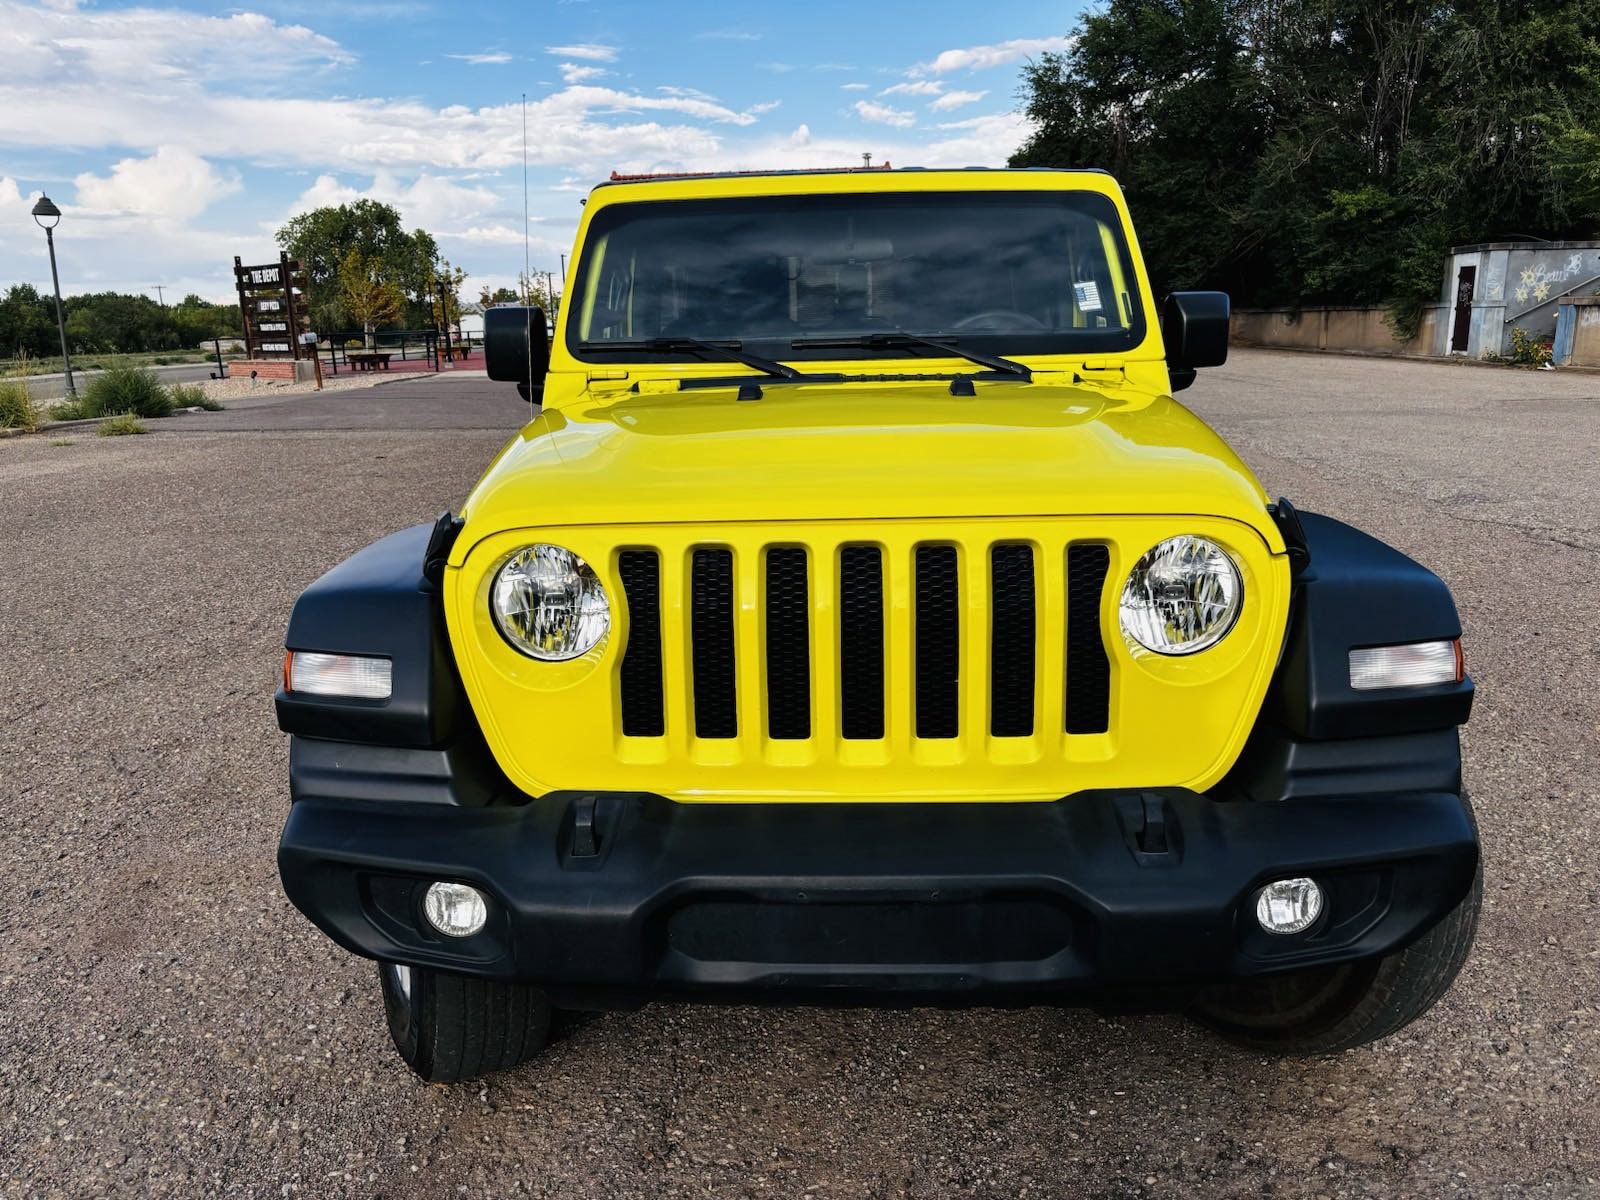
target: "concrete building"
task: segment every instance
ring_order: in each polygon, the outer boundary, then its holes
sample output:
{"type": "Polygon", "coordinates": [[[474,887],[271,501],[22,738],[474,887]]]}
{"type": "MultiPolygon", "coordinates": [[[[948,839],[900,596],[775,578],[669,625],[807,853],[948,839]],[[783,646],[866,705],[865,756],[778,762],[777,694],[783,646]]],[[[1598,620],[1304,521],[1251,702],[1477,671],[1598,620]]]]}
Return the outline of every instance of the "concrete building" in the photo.
{"type": "Polygon", "coordinates": [[[1600,241],[1564,241],[1556,242],[1500,242],[1452,248],[1447,258],[1441,294],[1444,312],[1434,326],[1431,354],[1458,354],[1478,358],[1509,354],[1512,330],[1517,327],[1542,340],[1554,339],[1560,299],[1600,293],[1600,241]]]}

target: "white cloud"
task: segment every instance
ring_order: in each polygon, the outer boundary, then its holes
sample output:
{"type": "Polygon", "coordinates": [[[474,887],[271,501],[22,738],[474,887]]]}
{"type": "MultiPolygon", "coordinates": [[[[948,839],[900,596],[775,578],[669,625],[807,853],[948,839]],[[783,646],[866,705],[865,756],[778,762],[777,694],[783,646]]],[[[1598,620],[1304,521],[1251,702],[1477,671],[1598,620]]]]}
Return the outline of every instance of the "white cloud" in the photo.
{"type": "Polygon", "coordinates": [[[9,176],[0,176],[0,235],[9,234],[19,237],[39,236],[31,216],[30,209],[42,193],[36,190],[23,193],[16,179],[9,176]]]}
{"type": "Polygon", "coordinates": [[[298,73],[342,66],[355,59],[336,42],[301,25],[280,24],[263,15],[244,11],[224,17],[140,7],[110,10],[45,7],[0,3],[0,61],[6,61],[5,83],[56,88],[75,80],[112,80],[152,89],[174,79],[226,80],[234,83],[294,78],[298,73]],[[272,73],[241,72],[239,59],[244,46],[255,60],[273,63],[272,73]]]}
{"type": "Polygon", "coordinates": [[[973,71],[1011,64],[1034,55],[1049,52],[1062,52],[1070,48],[1074,39],[1057,35],[1053,37],[1014,39],[996,44],[946,50],[929,62],[912,69],[913,75],[944,74],[960,70],[973,71]]]}
{"type": "Polygon", "coordinates": [[[559,70],[565,83],[571,85],[606,76],[611,73],[604,68],[593,65],[581,65],[569,62],[564,62],[559,65],[559,70]]]}
{"type": "Polygon", "coordinates": [[[489,52],[468,54],[447,53],[445,57],[466,62],[473,65],[497,65],[512,62],[512,54],[502,51],[489,52]]]}
{"type": "Polygon", "coordinates": [[[448,230],[473,227],[503,207],[500,195],[486,188],[465,186],[442,176],[424,173],[407,183],[390,171],[378,171],[369,187],[362,189],[343,183],[333,174],[323,174],[293,202],[287,215],[292,216],[315,208],[346,203],[363,198],[376,200],[395,206],[407,227],[420,227],[442,235],[448,230]]]}
{"type": "Polygon", "coordinates": [[[520,245],[522,241],[522,233],[512,226],[502,223],[489,225],[477,225],[471,226],[452,235],[459,240],[482,243],[520,245]]]}
{"type": "Polygon", "coordinates": [[[833,135],[818,135],[804,124],[792,132],[722,146],[715,152],[684,159],[684,167],[694,170],[755,170],[781,168],[835,168],[859,165],[862,151],[870,149],[875,163],[928,167],[1001,166],[1033,129],[1031,122],[1018,113],[1000,113],[943,124],[927,136],[887,130],[870,145],[863,145],[860,130],[833,135]]]}
{"type": "Polygon", "coordinates": [[[609,45],[590,43],[581,43],[561,46],[547,46],[544,51],[550,55],[563,58],[612,63],[618,59],[618,48],[609,45]]]}
{"type": "Polygon", "coordinates": [[[126,158],[116,162],[106,177],[84,172],[75,178],[76,201],[89,215],[106,216],[134,215],[164,220],[190,220],[218,199],[242,188],[237,172],[221,173],[205,159],[183,147],[163,146],[148,158],[126,158]]]}
{"type": "Polygon", "coordinates": [[[854,109],[863,120],[899,128],[906,128],[915,124],[915,117],[913,113],[870,101],[855,102],[854,109]]]}
{"type": "Polygon", "coordinates": [[[943,94],[930,102],[928,106],[931,110],[941,112],[950,111],[979,101],[989,94],[988,90],[978,91],[964,91],[958,90],[943,94]]]}
{"type": "MultiPolygon", "coordinates": [[[[517,103],[478,108],[456,105],[436,108],[412,99],[275,97],[270,102],[189,76],[174,67],[158,86],[114,72],[68,77],[41,88],[0,74],[0,146],[45,148],[126,146],[147,154],[163,146],[179,146],[211,159],[243,159],[257,165],[357,169],[490,169],[520,164],[521,108],[517,103]]],[[[643,95],[618,88],[576,84],[528,103],[531,163],[591,169],[711,151],[717,141],[704,125],[749,126],[760,113],[737,111],[694,94],[643,95]]],[[[102,36],[91,12],[79,42],[102,36]]],[[[171,38],[182,43],[183,25],[171,25],[171,38]]],[[[207,53],[204,42],[183,47],[207,53]]]]}
{"type": "Polygon", "coordinates": [[[915,81],[898,83],[880,91],[879,96],[896,95],[935,96],[940,94],[944,86],[942,82],[931,80],[919,80],[915,81]]]}
{"type": "Polygon", "coordinates": [[[862,82],[851,82],[840,85],[841,90],[852,91],[860,91],[869,90],[870,85],[862,82]]]}
{"type": "Polygon", "coordinates": [[[752,42],[762,40],[762,33],[733,30],[713,30],[699,33],[695,35],[696,40],[712,40],[742,42],[752,42]]]}
{"type": "Polygon", "coordinates": [[[659,85],[656,90],[665,95],[682,98],[687,98],[713,102],[717,102],[717,97],[696,88],[670,85],[659,85]]]}

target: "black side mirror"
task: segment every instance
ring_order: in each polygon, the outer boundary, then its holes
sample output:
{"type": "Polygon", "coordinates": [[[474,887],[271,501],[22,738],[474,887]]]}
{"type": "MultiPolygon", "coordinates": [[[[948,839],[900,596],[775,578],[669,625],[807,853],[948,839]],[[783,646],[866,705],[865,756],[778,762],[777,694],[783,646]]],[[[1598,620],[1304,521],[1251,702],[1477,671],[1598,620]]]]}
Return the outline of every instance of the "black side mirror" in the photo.
{"type": "Polygon", "coordinates": [[[517,383],[520,394],[529,399],[542,398],[549,357],[548,331],[544,314],[538,306],[497,306],[484,310],[484,346],[487,375],[493,380],[517,383]]]}
{"type": "Polygon", "coordinates": [[[1165,300],[1162,319],[1162,333],[1173,391],[1182,390],[1194,382],[1197,369],[1222,365],[1227,359],[1230,318],[1230,299],[1226,293],[1210,291],[1172,292],[1165,300]]]}

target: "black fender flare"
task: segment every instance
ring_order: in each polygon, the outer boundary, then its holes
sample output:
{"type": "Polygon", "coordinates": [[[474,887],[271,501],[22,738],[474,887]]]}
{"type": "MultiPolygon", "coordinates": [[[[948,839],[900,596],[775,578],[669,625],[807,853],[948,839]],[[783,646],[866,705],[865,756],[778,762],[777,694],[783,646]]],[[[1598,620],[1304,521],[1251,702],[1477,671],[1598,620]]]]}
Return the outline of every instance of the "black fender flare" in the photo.
{"type": "Polygon", "coordinates": [[[1452,728],[1468,721],[1474,692],[1472,679],[1422,687],[1359,692],[1350,686],[1349,652],[1357,648],[1460,638],[1462,630],[1457,609],[1447,586],[1433,573],[1394,548],[1343,522],[1315,513],[1299,513],[1303,560],[1297,573],[1283,652],[1260,716],[1298,739],[1319,740],[1405,734],[1452,728]]]}

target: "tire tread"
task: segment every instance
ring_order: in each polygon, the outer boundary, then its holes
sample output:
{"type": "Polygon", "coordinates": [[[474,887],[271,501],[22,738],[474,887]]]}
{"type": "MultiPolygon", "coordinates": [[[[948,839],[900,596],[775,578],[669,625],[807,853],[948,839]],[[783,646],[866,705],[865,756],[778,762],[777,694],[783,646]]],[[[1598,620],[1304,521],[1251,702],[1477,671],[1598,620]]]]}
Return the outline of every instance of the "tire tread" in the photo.
{"type": "Polygon", "coordinates": [[[410,1004],[397,993],[381,963],[379,969],[393,1043],[407,1064],[421,1077],[432,1082],[455,1082],[518,1066],[543,1048],[548,1038],[551,1008],[543,992],[531,985],[484,980],[445,972],[414,968],[410,1004]]]}

